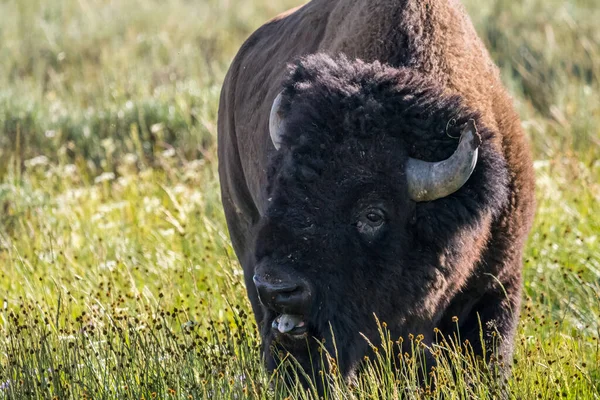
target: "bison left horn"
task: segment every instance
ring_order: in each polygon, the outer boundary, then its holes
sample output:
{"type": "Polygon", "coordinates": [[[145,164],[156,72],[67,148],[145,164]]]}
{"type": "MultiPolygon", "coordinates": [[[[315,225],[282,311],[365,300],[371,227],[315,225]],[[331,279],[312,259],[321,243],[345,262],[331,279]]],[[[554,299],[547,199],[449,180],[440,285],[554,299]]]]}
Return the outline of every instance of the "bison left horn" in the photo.
{"type": "Polygon", "coordinates": [[[269,126],[270,136],[273,144],[277,151],[280,149],[282,143],[283,127],[283,118],[281,114],[281,107],[282,93],[279,93],[275,99],[271,108],[269,122],[269,126]]]}
{"type": "Polygon", "coordinates": [[[471,175],[476,165],[478,156],[478,148],[481,143],[481,137],[478,133],[474,120],[469,120],[466,126],[462,131],[457,150],[448,159],[438,162],[428,162],[416,159],[410,158],[406,166],[406,171],[409,195],[414,201],[419,202],[431,201],[448,196],[461,188],[467,181],[471,175]]]}

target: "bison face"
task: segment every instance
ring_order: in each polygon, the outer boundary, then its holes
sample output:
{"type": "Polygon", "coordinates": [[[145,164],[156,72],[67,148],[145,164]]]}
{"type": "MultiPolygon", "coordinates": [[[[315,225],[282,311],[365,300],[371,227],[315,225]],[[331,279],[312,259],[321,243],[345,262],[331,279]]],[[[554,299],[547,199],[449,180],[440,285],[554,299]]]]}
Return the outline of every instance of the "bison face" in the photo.
{"type": "Polygon", "coordinates": [[[349,374],[368,352],[367,338],[376,341],[378,334],[374,316],[385,322],[394,336],[431,332],[441,311],[464,282],[486,238],[477,238],[479,227],[484,225],[489,211],[502,201],[506,177],[498,173],[485,178],[486,171],[503,169],[502,161],[485,145],[481,147],[483,157],[478,161],[478,150],[481,140],[475,125],[489,138],[490,134],[480,123],[477,114],[463,107],[460,97],[444,95],[444,90],[413,71],[322,56],[306,57],[293,67],[282,92],[274,101],[269,124],[273,144],[277,150],[270,161],[268,203],[256,234],[254,282],[263,313],[261,327],[268,366],[275,369],[279,354],[292,354],[309,373],[320,359],[317,349],[323,340],[330,354],[336,354],[341,373],[349,374]],[[469,265],[458,272],[456,265],[469,265]]]}
{"type": "MultiPolygon", "coordinates": [[[[410,250],[413,246],[410,225],[415,216],[415,202],[410,200],[401,166],[406,157],[398,156],[388,158],[386,167],[380,152],[383,143],[379,142],[367,151],[365,144],[341,145],[333,157],[336,166],[317,171],[306,166],[299,166],[296,175],[280,176],[271,193],[270,206],[256,238],[256,261],[254,281],[264,312],[262,331],[267,348],[273,345],[291,353],[307,368],[310,359],[319,360],[313,339],[325,340],[326,346],[332,345],[335,337],[341,367],[348,371],[366,353],[366,343],[361,334],[371,336],[376,333],[374,314],[390,323],[395,322],[400,325],[405,317],[404,312],[414,308],[417,290],[412,279],[406,276],[407,265],[412,265],[410,250]]],[[[293,153],[289,153],[289,163],[294,164],[293,153]]],[[[276,358],[270,358],[270,366],[275,367],[276,358]]],[[[333,347],[327,347],[333,355],[333,347]]]]}

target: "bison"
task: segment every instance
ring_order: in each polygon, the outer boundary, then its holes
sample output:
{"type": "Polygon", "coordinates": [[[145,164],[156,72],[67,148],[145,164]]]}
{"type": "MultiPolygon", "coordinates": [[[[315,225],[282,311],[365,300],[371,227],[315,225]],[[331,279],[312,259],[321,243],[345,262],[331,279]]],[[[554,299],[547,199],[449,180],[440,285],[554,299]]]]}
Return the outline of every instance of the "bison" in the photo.
{"type": "Polygon", "coordinates": [[[279,364],[275,348],[283,348],[310,372],[321,339],[329,351],[337,354],[340,373],[350,377],[370,350],[366,338],[374,341],[379,337],[374,315],[386,323],[392,337],[423,333],[426,344],[434,339],[434,329],[450,333],[456,326],[477,352],[491,330],[503,337],[498,352],[510,358],[520,309],[523,247],[534,215],[534,176],[528,142],[497,70],[459,0],[314,0],[269,21],[248,38],[234,59],[223,84],[218,117],[218,154],[222,201],[233,246],[243,268],[248,296],[261,332],[266,366],[272,370],[279,364]]]}

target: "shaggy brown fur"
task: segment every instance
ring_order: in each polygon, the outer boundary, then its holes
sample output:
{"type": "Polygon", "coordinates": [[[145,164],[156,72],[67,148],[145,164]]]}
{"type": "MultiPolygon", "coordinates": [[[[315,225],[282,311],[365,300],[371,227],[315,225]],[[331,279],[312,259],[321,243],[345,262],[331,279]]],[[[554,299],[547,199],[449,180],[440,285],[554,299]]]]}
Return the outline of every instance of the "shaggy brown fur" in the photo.
{"type": "MultiPolygon", "coordinates": [[[[428,257],[436,257],[433,275],[412,275],[421,288],[429,288],[429,294],[421,297],[421,314],[409,325],[411,329],[431,330],[435,326],[450,330],[452,316],[459,316],[463,336],[476,343],[478,339],[478,319],[493,325],[505,338],[502,351],[510,357],[521,297],[521,259],[524,242],[531,226],[534,209],[534,178],[528,145],[509,97],[502,85],[497,71],[458,0],[314,0],[304,6],[283,14],[258,29],[243,45],[232,64],[223,86],[219,114],[219,168],[223,203],[233,245],[244,270],[249,297],[266,342],[272,340],[263,323],[274,317],[259,303],[252,279],[259,253],[276,252],[277,238],[290,233],[277,228],[289,215],[278,215],[268,198],[299,194],[296,181],[314,173],[323,180],[313,165],[299,177],[290,172],[284,180],[292,182],[275,186],[276,173],[269,173],[269,167],[276,171],[285,166],[271,143],[268,126],[270,106],[287,79],[287,108],[294,108],[294,101],[318,101],[313,92],[296,98],[291,88],[311,74],[324,86],[323,97],[331,90],[331,84],[319,80],[319,71],[331,63],[343,64],[330,70],[347,77],[356,68],[363,77],[373,73],[367,66],[365,71],[344,59],[310,58],[299,63],[288,77],[288,64],[305,55],[319,53],[332,55],[345,54],[348,58],[390,65],[408,76],[405,86],[417,91],[426,86],[440,98],[437,123],[447,123],[452,115],[473,116],[488,134],[477,169],[465,188],[448,198],[408,207],[416,208],[417,228],[399,233],[405,243],[422,244],[430,237],[440,236],[426,247],[428,257]],[[465,219],[455,224],[443,219],[454,216],[465,219]],[[469,193],[475,193],[474,208],[470,206],[469,193]],[[259,243],[254,245],[256,231],[260,226],[259,243]]],[[[451,152],[450,146],[429,150],[418,142],[436,137],[425,136],[403,139],[404,156],[399,155],[395,162],[402,164],[408,155],[432,161],[451,152]]],[[[344,372],[351,373],[360,350],[349,353],[344,372]]],[[[398,316],[396,330],[406,334],[407,315],[398,316]]],[[[343,131],[359,130],[359,117],[343,131]]],[[[318,121],[296,114],[296,123],[318,121]]],[[[291,138],[285,143],[298,154],[291,138]]],[[[340,108],[339,113],[348,116],[353,111],[340,108]]],[[[346,345],[359,347],[357,342],[348,341],[346,345]]],[[[288,201],[289,208],[302,206],[288,201]]],[[[389,107],[402,107],[396,100],[389,107]]],[[[415,255],[405,254],[405,260],[413,259],[415,255]]],[[[389,299],[387,306],[397,305],[389,299]]],[[[301,169],[299,164],[289,168],[301,169]]],[[[345,324],[344,329],[355,328],[345,324]]]]}

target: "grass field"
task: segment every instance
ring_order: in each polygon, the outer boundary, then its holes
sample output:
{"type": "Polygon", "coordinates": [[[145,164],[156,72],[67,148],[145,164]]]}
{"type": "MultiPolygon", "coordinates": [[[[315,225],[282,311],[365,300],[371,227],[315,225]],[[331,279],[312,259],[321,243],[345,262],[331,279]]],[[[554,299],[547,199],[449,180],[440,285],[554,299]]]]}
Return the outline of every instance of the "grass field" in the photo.
{"type": "MultiPolygon", "coordinates": [[[[284,387],[278,375],[270,376],[261,368],[257,333],[243,286],[241,272],[230,245],[220,202],[216,169],[216,118],[220,86],[230,61],[245,38],[264,21],[298,1],[185,0],[0,0],[0,302],[0,399],[42,398],[47,399],[257,398],[311,397],[296,387],[284,387]]],[[[526,250],[524,302],[512,377],[506,382],[514,399],[600,399],[600,29],[600,7],[595,0],[466,0],[466,4],[480,34],[488,46],[514,99],[535,151],[539,212],[526,250]]],[[[471,364],[467,353],[440,342],[441,361],[435,376],[437,388],[432,394],[415,384],[415,358],[407,357],[396,370],[384,361],[373,360],[360,380],[349,386],[333,374],[333,399],[493,398],[496,388],[471,364]],[[464,368],[453,372],[447,361],[457,359],[464,368]]],[[[380,349],[385,354],[387,338],[380,349]]]]}

